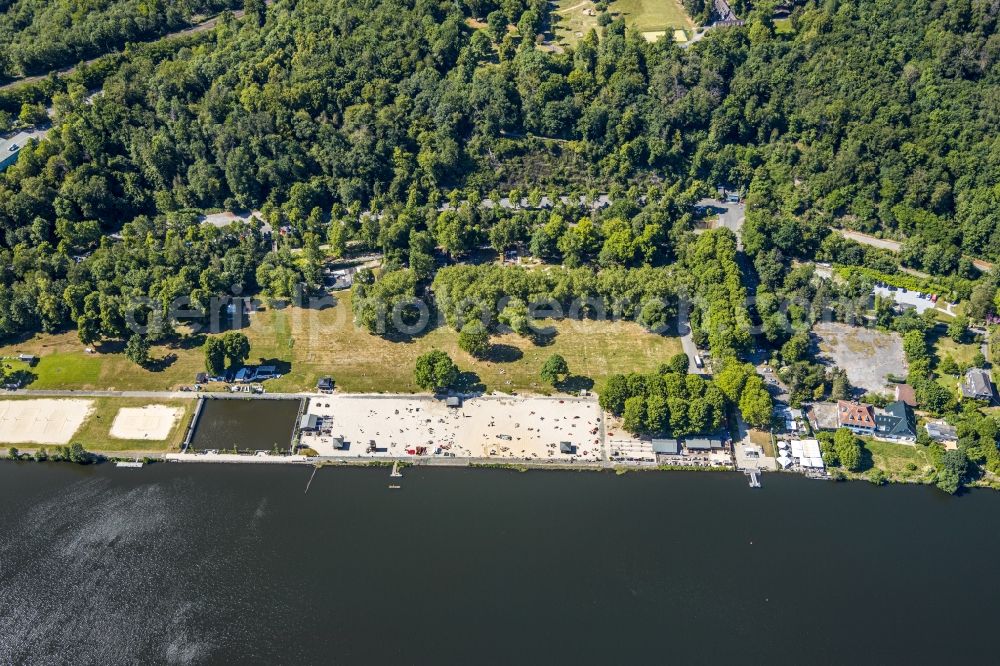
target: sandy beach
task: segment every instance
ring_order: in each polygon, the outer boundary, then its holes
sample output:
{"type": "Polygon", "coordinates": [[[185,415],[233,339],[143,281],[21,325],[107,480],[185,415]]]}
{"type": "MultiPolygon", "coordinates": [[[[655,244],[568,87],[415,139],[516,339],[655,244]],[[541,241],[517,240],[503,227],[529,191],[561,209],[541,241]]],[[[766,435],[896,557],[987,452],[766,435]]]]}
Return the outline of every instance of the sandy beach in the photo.
{"type": "Polygon", "coordinates": [[[534,397],[485,396],[468,399],[460,407],[450,408],[442,401],[426,397],[332,395],[310,398],[306,413],[319,417],[318,431],[301,433],[301,444],[316,451],[320,456],[373,457],[428,456],[515,459],[599,461],[603,459],[600,430],[601,412],[596,400],[534,397]],[[561,453],[561,442],[570,442],[573,453],[561,453]],[[344,439],[345,449],[334,448],[338,437],[344,439]]]}

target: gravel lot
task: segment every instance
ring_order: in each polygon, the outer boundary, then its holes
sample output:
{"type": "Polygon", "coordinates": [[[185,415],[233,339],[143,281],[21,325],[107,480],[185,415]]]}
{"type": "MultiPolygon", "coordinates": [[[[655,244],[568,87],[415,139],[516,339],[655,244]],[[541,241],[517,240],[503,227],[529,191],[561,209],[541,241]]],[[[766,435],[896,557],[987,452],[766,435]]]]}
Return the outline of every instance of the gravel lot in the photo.
{"type": "Polygon", "coordinates": [[[887,379],[890,374],[905,376],[907,369],[902,347],[902,338],[897,334],[884,332],[837,323],[820,323],[812,329],[820,351],[820,358],[846,370],[852,386],[868,391],[884,392],[888,383],[887,379]]]}

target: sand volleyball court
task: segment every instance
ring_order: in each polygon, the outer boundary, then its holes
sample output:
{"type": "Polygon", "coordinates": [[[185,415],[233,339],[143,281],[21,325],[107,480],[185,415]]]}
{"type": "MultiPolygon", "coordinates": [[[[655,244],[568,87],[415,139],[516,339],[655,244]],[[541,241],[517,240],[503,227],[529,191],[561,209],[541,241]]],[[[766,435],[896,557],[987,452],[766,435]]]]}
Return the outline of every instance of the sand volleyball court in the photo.
{"type": "Polygon", "coordinates": [[[92,411],[93,401],[70,399],[38,399],[36,400],[10,400],[0,401],[0,442],[7,444],[24,444],[31,443],[47,445],[67,445],[92,411]]]}
{"type": "Polygon", "coordinates": [[[183,410],[179,408],[162,405],[151,405],[139,408],[123,408],[118,411],[110,431],[110,436],[117,439],[162,441],[167,439],[180,418],[183,410]]]}

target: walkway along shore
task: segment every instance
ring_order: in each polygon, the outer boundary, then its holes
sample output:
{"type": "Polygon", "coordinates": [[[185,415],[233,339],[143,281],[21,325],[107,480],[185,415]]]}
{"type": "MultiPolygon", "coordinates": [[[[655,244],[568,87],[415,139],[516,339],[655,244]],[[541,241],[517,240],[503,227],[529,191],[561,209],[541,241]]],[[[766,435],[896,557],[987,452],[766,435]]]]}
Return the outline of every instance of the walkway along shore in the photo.
{"type": "MultiPolygon", "coordinates": [[[[391,466],[396,462],[408,465],[526,469],[602,470],[655,470],[659,469],[734,470],[734,464],[700,463],[659,464],[653,461],[611,460],[608,455],[606,414],[588,425],[584,417],[566,416],[559,432],[525,433],[515,429],[540,430],[533,416],[512,418],[517,424],[499,424],[500,416],[493,415],[498,424],[490,432],[509,432],[518,435],[513,442],[510,436],[501,434],[495,443],[492,436],[471,450],[463,450],[473,446],[473,417],[461,409],[447,410],[440,398],[427,394],[363,394],[277,393],[257,394],[210,392],[46,390],[26,389],[7,392],[10,396],[44,398],[131,398],[151,401],[176,400],[197,400],[179,451],[120,450],[95,452],[109,459],[144,458],[151,461],[191,463],[288,464],[320,466],[391,466]],[[400,447],[407,450],[411,445],[394,442],[392,450],[380,448],[378,455],[359,452],[343,455],[308,450],[309,455],[292,454],[300,437],[299,422],[309,401],[336,402],[336,413],[354,412],[362,420],[370,418],[372,408],[392,411],[392,401],[406,401],[428,421],[435,438],[444,438],[448,425],[434,411],[444,410],[454,417],[449,432],[460,440],[448,455],[400,455],[400,447]],[[201,422],[205,405],[211,400],[296,400],[301,402],[285,452],[262,451],[238,453],[192,451],[191,446],[201,422]],[[573,439],[584,455],[584,446],[593,452],[589,455],[541,456],[523,457],[512,451],[494,456],[489,450],[525,445],[519,442],[523,436],[543,439],[556,448],[562,438],[573,439]],[[580,429],[572,433],[569,425],[575,417],[580,429]],[[344,404],[359,401],[357,408],[344,409],[344,404]],[[379,407],[367,401],[376,401],[385,406],[379,407]]],[[[598,407],[595,396],[518,396],[495,394],[467,398],[466,405],[481,401],[494,404],[489,409],[496,412],[505,401],[536,402],[539,422],[556,421],[555,408],[575,409],[573,405],[598,407]]],[[[403,436],[394,432],[383,432],[380,439],[378,433],[370,433],[383,446],[403,436]]],[[[38,446],[22,447],[22,453],[29,454],[38,446]]],[[[401,420],[406,417],[401,409],[396,412],[401,420]]]]}

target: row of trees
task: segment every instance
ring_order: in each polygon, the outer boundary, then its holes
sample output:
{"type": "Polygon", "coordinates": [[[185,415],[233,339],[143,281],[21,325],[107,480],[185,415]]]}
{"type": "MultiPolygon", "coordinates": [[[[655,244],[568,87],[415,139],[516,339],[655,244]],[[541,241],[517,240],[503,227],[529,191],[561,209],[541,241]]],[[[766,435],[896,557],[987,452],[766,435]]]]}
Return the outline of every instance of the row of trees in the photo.
{"type": "Polygon", "coordinates": [[[699,376],[687,374],[687,357],[683,354],[660,368],[658,372],[647,374],[632,373],[611,375],[599,395],[601,407],[607,411],[622,418],[625,429],[633,433],[663,434],[670,433],[675,437],[715,431],[725,424],[726,397],[718,385],[699,376]]]}
{"type": "Polygon", "coordinates": [[[490,327],[501,324],[522,335],[532,335],[531,321],[535,317],[556,316],[634,319],[649,329],[663,332],[676,311],[675,277],[667,268],[611,269],[596,271],[588,268],[556,270],[531,270],[518,267],[487,264],[449,266],[438,271],[432,285],[436,303],[449,325],[459,331],[471,320],[485,321],[490,327]]]}

